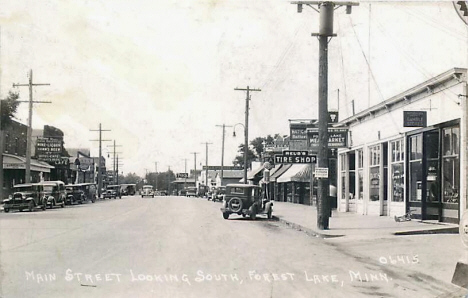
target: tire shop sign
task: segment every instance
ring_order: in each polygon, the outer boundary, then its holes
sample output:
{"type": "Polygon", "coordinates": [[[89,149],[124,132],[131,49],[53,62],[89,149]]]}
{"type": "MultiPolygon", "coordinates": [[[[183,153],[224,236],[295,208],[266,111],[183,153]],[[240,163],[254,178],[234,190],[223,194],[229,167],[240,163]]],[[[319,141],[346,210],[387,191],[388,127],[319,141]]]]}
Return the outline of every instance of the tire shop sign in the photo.
{"type": "MultiPolygon", "coordinates": [[[[338,128],[328,128],[328,148],[342,148],[347,147],[347,143],[348,129],[338,128]]],[[[309,144],[310,148],[318,147],[319,143],[319,137],[318,128],[307,129],[308,133],[309,144]]]]}
{"type": "Polygon", "coordinates": [[[284,163],[291,164],[305,164],[316,163],[317,159],[317,155],[309,155],[308,151],[304,150],[305,151],[295,151],[287,150],[289,151],[285,151],[280,155],[275,155],[275,156],[274,160],[275,164],[280,164],[284,163]]]}

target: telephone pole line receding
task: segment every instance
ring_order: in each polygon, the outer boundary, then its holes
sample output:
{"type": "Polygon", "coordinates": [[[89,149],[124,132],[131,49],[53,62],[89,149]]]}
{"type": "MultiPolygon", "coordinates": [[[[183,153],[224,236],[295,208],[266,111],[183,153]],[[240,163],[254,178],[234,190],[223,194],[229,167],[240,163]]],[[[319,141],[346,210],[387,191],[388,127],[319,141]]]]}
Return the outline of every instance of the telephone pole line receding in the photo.
{"type": "Polygon", "coordinates": [[[102,188],[102,167],[103,169],[102,162],[102,142],[105,141],[112,141],[110,140],[102,140],[102,132],[105,131],[112,131],[110,130],[103,130],[101,126],[101,123],[99,123],[99,129],[97,130],[89,130],[92,131],[98,131],[99,133],[99,139],[97,140],[90,140],[93,141],[98,141],[99,143],[99,148],[98,167],[98,197],[101,198],[102,188]]]}
{"type": "Polygon", "coordinates": [[[193,152],[190,154],[194,154],[194,178],[195,188],[196,186],[197,175],[196,166],[196,155],[200,153],[197,152],[193,152]]]}
{"type": "Polygon", "coordinates": [[[245,115],[244,136],[245,136],[244,149],[244,184],[248,184],[247,177],[247,160],[248,140],[248,129],[249,109],[249,100],[251,99],[250,92],[253,91],[262,91],[259,89],[252,89],[248,85],[246,89],[240,88],[236,88],[233,90],[240,91],[246,91],[245,115]]]}
{"type": "MultiPolygon", "coordinates": [[[[317,167],[328,169],[329,165],[328,160],[328,71],[328,47],[329,39],[337,35],[333,33],[333,17],[335,8],[342,6],[346,6],[346,13],[350,15],[352,6],[356,6],[360,3],[351,2],[305,1],[292,1],[291,4],[296,4],[298,13],[302,12],[303,5],[308,6],[320,13],[319,29],[319,33],[314,33],[311,35],[319,38],[319,70],[318,77],[319,81],[318,100],[318,110],[319,114],[318,121],[319,147],[317,157],[317,167]],[[318,10],[312,6],[318,5],[318,10]]],[[[329,178],[318,178],[317,205],[317,225],[318,229],[324,230],[329,228],[330,204],[328,200],[329,188],[329,178]]]]}
{"type": "Polygon", "coordinates": [[[116,165],[116,154],[122,152],[116,152],[116,147],[122,147],[122,145],[116,145],[116,141],[114,139],[113,144],[113,145],[106,147],[113,147],[113,168],[114,178],[113,180],[114,184],[117,184],[118,178],[116,180],[116,168],[118,171],[118,167],[116,165]]]}
{"type": "Polygon", "coordinates": [[[208,145],[212,144],[214,143],[205,142],[201,144],[205,144],[206,148],[206,164],[205,162],[206,166],[205,175],[206,175],[205,178],[205,183],[208,188],[208,145]]]}
{"type": "Polygon", "coordinates": [[[223,186],[223,176],[224,158],[224,151],[225,133],[225,128],[228,127],[233,127],[228,125],[223,124],[221,125],[215,125],[218,127],[222,127],[223,132],[222,133],[222,146],[221,163],[221,173],[220,177],[221,185],[219,186],[223,186]]]}
{"type": "Polygon", "coordinates": [[[32,121],[33,107],[33,103],[52,103],[49,101],[33,101],[33,87],[38,86],[47,86],[51,85],[47,83],[45,84],[33,84],[33,73],[31,69],[29,72],[29,84],[13,84],[13,87],[22,87],[26,86],[29,87],[29,101],[18,101],[21,102],[29,102],[29,113],[28,120],[27,139],[26,157],[25,174],[25,183],[31,183],[31,171],[30,167],[31,161],[31,150],[32,138],[31,140],[32,132],[32,121]]]}

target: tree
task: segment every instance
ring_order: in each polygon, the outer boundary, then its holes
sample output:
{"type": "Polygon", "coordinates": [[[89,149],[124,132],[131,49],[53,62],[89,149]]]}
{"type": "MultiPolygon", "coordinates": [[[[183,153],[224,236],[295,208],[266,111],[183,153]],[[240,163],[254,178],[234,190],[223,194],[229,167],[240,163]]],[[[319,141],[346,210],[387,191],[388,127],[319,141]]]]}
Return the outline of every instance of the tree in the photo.
{"type": "Polygon", "coordinates": [[[134,173],[129,173],[121,178],[120,177],[119,175],[119,183],[124,184],[137,184],[140,180],[141,182],[142,178],[136,174],[134,173]]]}
{"type": "Polygon", "coordinates": [[[8,96],[5,100],[1,100],[1,125],[2,129],[7,126],[11,124],[13,116],[16,113],[19,102],[17,101],[19,97],[19,94],[11,91],[10,90],[8,96]]]}
{"type": "MultiPolygon", "coordinates": [[[[243,167],[244,165],[244,144],[240,144],[238,148],[239,155],[237,155],[233,161],[233,165],[235,166],[239,166],[243,167]]],[[[247,154],[247,167],[251,167],[250,166],[253,160],[255,160],[256,156],[254,152],[249,148],[248,147],[247,154]]]]}

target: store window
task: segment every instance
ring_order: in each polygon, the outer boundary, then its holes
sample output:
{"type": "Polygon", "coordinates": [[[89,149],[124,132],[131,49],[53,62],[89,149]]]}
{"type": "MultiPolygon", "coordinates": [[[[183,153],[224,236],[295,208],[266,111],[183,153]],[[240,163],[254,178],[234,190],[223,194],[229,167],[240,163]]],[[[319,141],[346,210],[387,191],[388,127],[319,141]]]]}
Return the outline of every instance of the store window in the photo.
{"type": "Polygon", "coordinates": [[[460,132],[458,127],[452,127],[443,129],[443,159],[442,170],[443,174],[442,185],[443,192],[442,193],[442,197],[443,203],[454,204],[459,203],[459,188],[460,174],[459,151],[459,137],[460,132]]]}
{"type": "Polygon", "coordinates": [[[364,193],[363,190],[363,176],[364,164],[363,151],[364,150],[360,149],[356,151],[356,152],[358,160],[358,170],[357,168],[358,174],[358,184],[357,191],[358,189],[357,199],[359,200],[363,200],[364,193]]]}
{"type": "Polygon", "coordinates": [[[404,170],[404,143],[403,138],[399,140],[393,141],[391,143],[391,175],[392,191],[391,200],[394,202],[404,202],[404,179],[405,175],[404,170]]]}
{"type": "Polygon", "coordinates": [[[340,157],[340,165],[341,173],[340,171],[341,189],[341,198],[344,202],[346,199],[346,173],[347,169],[346,162],[346,154],[341,154],[340,157]]]}
{"type": "Polygon", "coordinates": [[[409,185],[409,200],[415,202],[420,202],[422,199],[422,180],[423,176],[422,169],[422,134],[418,135],[412,136],[408,138],[409,148],[409,153],[410,158],[409,163],[409,176],[410,180],[409,185]]]}
{"type": "Polygon", "coordinates": [[[375,146],[369,147],[370,165],[369,172],[370,170],[370,175],[369,179],[370,183],[369,188],[369,195],[370,201],[379,201],[380,197],[379,198],[380,192],[380,166],[381,152],[381,148],[380,144],[375,146]]]}

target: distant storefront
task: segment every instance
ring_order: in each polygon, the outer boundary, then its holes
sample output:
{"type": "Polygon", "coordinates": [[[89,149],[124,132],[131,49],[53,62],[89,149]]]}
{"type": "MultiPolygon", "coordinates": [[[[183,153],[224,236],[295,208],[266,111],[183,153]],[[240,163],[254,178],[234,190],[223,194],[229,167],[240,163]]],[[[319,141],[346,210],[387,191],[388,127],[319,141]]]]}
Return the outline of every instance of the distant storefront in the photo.
{"type": "Polygon", "coordinates": [[[342,120],[339,124],[349,128],[349,147],[338,150],[338,188],[339,210],[367,215],[395,216],[411,212],[415,218],[453,222],[458,222],[462,211],[466,209],[466,178],[467,174],[463,165],[466,165],[466,150],[461,150],[466,144],[466,109],[464,102],[466,98],[466,73],[464,69],[455,68],[446,72],[347,119],[342,120]]]}

